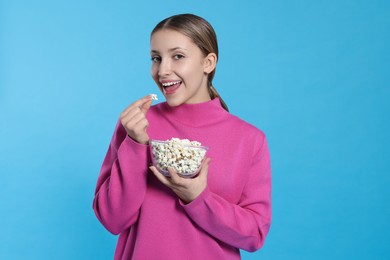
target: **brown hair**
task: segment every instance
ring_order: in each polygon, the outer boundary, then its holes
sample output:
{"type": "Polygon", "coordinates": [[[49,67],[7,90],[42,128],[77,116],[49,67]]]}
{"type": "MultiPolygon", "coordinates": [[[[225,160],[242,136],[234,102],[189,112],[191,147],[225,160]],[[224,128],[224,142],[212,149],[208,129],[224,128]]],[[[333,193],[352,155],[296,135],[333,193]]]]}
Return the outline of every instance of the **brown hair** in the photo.
{"type": "MultiPolygon", "coordinates": [[[[211,53],[216,54],[218,61],[218,46],[216,34],[212,26],[204,19],[198,16],[191,14],[179,14],[167,18],[158,23],[152,31],[151,34],[152,35],[156,32],[163,29],[169,29],[174,30],[190,38],[200,49],[205,56],[211,53]]],[[[211,99],[218,97],[220,100],[222,107],[227,111],[229,111],[227,106],[216,90],[212,84],[213,79],[215,74],[215,68],[208,76],[208,89],[211,99]]]]}

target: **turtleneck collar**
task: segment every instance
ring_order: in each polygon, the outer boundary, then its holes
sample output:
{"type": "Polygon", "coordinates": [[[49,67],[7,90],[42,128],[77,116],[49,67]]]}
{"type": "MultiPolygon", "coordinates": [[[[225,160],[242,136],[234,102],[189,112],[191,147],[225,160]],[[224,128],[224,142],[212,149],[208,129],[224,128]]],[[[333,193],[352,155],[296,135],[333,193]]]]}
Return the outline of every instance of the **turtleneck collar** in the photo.
{"type": "Polygon", "coordinates": [[[161,108],[164,114],[172,120],[177,121],[183,124],[198,127],[216,123],[227,118],[230,114],[222,107],[219,98],[215,98],[209,101],[195,104],[184,104],[177,106],[173,107],[169,106],[166,102],[161,103],[161,108]]]}

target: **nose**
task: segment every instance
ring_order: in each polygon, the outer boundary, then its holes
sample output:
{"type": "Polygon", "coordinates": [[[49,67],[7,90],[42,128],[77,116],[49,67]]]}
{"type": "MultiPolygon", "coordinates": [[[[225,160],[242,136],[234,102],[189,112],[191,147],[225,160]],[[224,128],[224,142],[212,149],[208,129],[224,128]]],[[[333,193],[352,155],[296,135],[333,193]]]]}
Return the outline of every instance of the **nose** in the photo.
{"type": "Polygon", "coordinates": [[[168,59],[165,59],[161,60],[161,61],[159,65],[158,72],[158,74],[161,78],[161,76],[165,76],[170,75],[171,71],[171,65],[169,60],[168,59]]]}

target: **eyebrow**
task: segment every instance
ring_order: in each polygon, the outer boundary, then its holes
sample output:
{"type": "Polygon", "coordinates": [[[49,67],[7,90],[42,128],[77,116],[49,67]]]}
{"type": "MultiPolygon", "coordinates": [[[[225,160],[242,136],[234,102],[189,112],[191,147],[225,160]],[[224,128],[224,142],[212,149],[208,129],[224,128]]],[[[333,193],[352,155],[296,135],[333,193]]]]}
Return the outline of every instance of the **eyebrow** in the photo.
{"type": "MultiPolygon", "coordinates": [[[[187,49],[180,47],[176,47],[168,49],[168,52],[173,52],[177,50],[181,50],[188,51],[187,49]]],[[[155,50],[151,50],[151,53],[159,53],[159,51],[155,50]]]]}

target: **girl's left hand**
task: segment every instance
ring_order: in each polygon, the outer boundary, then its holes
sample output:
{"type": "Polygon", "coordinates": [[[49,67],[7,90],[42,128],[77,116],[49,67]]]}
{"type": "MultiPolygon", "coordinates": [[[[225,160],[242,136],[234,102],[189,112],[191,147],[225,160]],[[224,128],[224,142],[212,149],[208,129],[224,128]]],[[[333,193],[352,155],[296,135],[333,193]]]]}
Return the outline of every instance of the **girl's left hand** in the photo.
{"type": "Polygon", "coordinates": [[[203,163],[200,171],[198,175],[194,178],[181,178],[173,168],[169,168],[170,177],[166,177],[162,174],[153,166],[148,167],[154,174],[162,183],[168,187],[185,203],[189,203],[202,193],[207,186],[208,167],[211,160],[210,158],[206,158],[203,163]]]}

